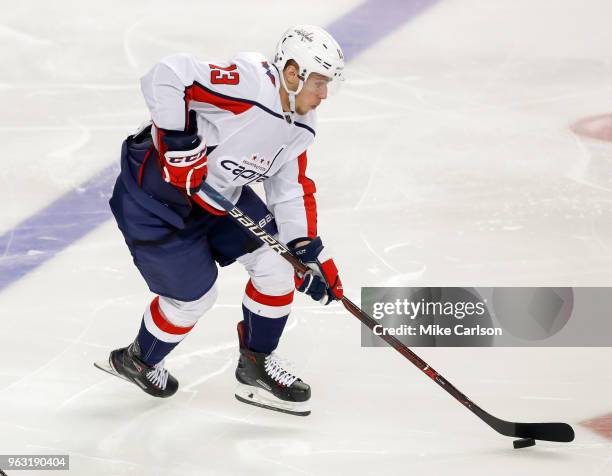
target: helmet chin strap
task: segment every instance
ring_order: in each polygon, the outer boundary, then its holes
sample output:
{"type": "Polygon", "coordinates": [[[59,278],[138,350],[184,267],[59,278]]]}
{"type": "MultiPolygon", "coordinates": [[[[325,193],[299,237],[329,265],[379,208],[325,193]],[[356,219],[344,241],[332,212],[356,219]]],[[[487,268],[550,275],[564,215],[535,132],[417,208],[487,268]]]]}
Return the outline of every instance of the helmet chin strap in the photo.
{"type": "Polygon", "coordinates": [[[298,86],[297,91],[293,91],[289,89],[285,81],[284,75],[281,71],[280,77],[282,86],[288,94],[289,104],[290,109],[289,114],[285,113],[285,117],[288,123],[293,124],[294,120],[294,116],[296,112],[296,97],[302,89],[304,85],[304,81],[300,78],[298,86]]]}

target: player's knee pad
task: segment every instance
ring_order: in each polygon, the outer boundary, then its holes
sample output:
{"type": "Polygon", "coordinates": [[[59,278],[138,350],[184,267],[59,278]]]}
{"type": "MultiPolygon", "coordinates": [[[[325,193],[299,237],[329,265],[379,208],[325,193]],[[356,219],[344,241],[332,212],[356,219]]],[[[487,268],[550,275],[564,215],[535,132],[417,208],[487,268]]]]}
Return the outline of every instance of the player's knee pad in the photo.
{"type": "Polygon", "coordinates": [[[198,299],[194,301],[182,301],[161,296],[159,300],[159,305],[162,312],[168,321],[173,324],[180,327],[191,327],[213,306],[217,298],[217,289],[215,284],[211,289],[198,299]]]}
{"type": "Polygon", "coordinates": [[[262,293],[273,295],[282,295],[292,292],[294,288],[294,271],[291,265],[283,258],[271,249],[264,245],[258,249],[239,258],[238,260],[245,268],[249,274],[253,285],[262,293]]]}

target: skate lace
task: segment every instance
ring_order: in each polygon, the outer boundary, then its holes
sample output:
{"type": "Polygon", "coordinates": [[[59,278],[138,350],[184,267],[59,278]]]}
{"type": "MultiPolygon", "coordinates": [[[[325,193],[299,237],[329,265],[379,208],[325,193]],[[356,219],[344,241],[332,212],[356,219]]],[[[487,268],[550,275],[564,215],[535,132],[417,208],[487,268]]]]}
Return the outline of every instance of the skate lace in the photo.
{"type": "Polygon", "coordinates": [[[167,369],[164,368],[164,360],[154,365],[154,366],[146,375],[149,381],[163,390],[165,390],[167,383],[169,373],[167,369]]]}
{"type": "Polygon", "coordinates": [[[265,357],[265,369],[267,373],[270,377],[281,385],[290,386],[299,378],[284,369],[283,370],[279,357],[273,354],[271,354],[265,357]]]}

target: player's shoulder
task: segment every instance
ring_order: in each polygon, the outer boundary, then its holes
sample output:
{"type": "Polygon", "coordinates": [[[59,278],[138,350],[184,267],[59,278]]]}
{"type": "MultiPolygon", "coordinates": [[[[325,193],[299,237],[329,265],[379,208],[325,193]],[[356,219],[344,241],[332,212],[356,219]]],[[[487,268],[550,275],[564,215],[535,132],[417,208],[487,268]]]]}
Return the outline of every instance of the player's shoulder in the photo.
{"type": "Polygon", "coordinates": [[[264,99],[268,96],[274,96],[278,88],[278,83],[275,74],[275,70],[273,66],[266,56],[258,52],[240,52],[232,60],[243,73],[248,81],[259,86],[261,95],[264,99]]]}
{"type": "Polygon", "coordinates": [[[250,73],[259,76],[262,70],[262,62],[267,61],[267,58],[262,54],[258,52],[240,52],[235,55],[232,60],[237,64],[238,64],[246,71],[248,70],[250,73]]]}
{"type": "Polygon", "coordinates": [[[187,86],[193,82],[206,89],[233,97],[251,100],[258,100],[263,83],[266,78],[266,69],[263,63],[268,64],[265,56],[260,53],[252,52],[242,52],[229,59],[211,59],[201,60],[190,54],[174,54],[161,59],[160,63],[171,69],[183,82],[187,86]]]}
{"type": "MultiPolygon", "coordinates": [[[[260,90],[266,83],[275,84],[275,80],[271,82],[267,75],[270,65],[267,59],[263,54],[256,52],[240,52],[227,61],[209,62],[210,69],[218,69],[221,73],[211,73],[215,76],[218,76],[217,80],[212,81],[218,84],[225,84],[238,86],[238,89],[242,90],[246,89],[253,93],[260,90]]],[[[256,99],[252,96],[251,99],[256,99]]]]}

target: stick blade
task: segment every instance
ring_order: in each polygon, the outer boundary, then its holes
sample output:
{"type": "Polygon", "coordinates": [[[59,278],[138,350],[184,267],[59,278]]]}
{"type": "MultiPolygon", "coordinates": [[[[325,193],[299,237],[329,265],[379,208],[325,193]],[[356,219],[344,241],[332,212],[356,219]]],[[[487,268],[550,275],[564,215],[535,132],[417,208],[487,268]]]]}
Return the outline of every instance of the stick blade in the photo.
{"type": "Polygon", "coordinates": [[[557,442],[569,442],[573,441],[575,436],[573,428],[568,423],[519,423],[502,420],[486,412],[477,407],[475,413],[492,428],[499,433],[506,436],[518,438],[557,442]]]}
{"type": "Polygon", "coordinates": [[[575,434],[573,429],[569,424],[563,423],[515,423],[516,430],[513,436],[521,438],[530,438],[536,440],[559,442],[570,442],[574,440],[575,434]]]}

